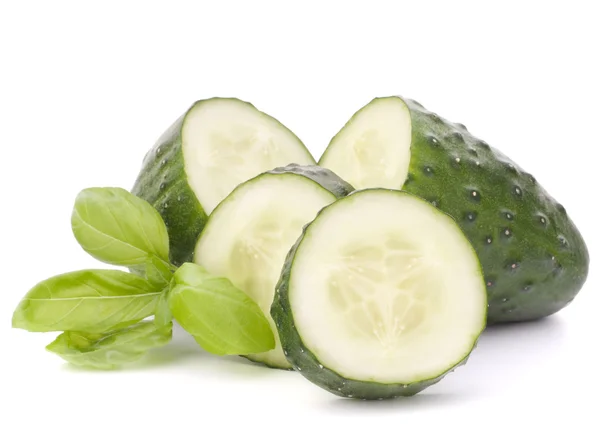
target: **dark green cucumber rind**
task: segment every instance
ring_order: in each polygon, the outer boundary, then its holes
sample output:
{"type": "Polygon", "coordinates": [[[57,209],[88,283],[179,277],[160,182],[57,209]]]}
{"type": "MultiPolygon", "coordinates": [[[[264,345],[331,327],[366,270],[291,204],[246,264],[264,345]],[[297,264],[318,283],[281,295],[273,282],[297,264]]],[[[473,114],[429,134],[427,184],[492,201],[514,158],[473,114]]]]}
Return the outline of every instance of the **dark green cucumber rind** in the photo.
{"type": "MultiPolygon", "coordinates": [[[[303,227],[303,232],[289,252],[286,257],[271,309],[271,315],[277,327],[282,347],[288,360],[295,370],[299,371],[303,376],[316,385],[338,396],[345,397],[370,400],[412,396],[437,383],[458,367],[466,364],[470,354],[477,344],[478,340],[486,325],[484,320],[471,349],[464,358],[437,376],[417,382],[392,384],[374,382],[349,379],[324,366],[308,348],[304,343],[295,326],[293,313],[290,305],[289,294],[289,283],[295,255],[313,221],[303,227]]],[[[347,199],[364,191],[400,191],[381,189],[366,189],[354,191],[347,199]]],[[[317,216],[332,206],[332,203],[322,209],[317,216]]]]}
{"type": "MultiPolygon", "coordinates": [[[[249,180],[240,184],[234,189],[230,195],[235,192],[237,188],[250,182],[259,180],[266,175],[283,174],[292,174],[306,178],[316,183],[324,189],[331,193],[338,199],[344,197],[354,191],[354,188],[330,170],[318,166],[310,165],[300,165],[292,163],[286,166],[280,167],[264,172],[249,180]]],[[[253,359],[251,355],[243,355],[241,356],[255,363],[276,369],[291,370],[291,368],[286,368],[270,365],[261,360],[253,359]]],[[[214,217],[221,204],[226,202],[228,197],[221,201],[214,210],[210,217],[214,217]]],[[[201,233],[197,240],[201,238],[201,233]]]]}
{"type": "Polygon", "coordinates": [[[354,191],[354,189],[351,185],[329,169],[314,165],[300,165],[293,163],[283,167],[278,167],[266,173],[275,174],[290,173],[302,176],[310,179],[318,184],[333,194],[338,198],[344,197],[354,191]]]}
{"type": "Polygon", "coordinates": [[[149,202],[160,214],[166,225],[169,235],[171,263],[178,266],[192,260],[193,252],[197,238],[207,220],[207,216],[188,183],[185,171],[182,148],[181,131],[185,118],[192,107],[171,126],[159,139],[152,149],[145,156],[142,167],[131,192],[135,195],[149,202]]]}
{"type": "Polygon", "coordinates": [[[293,371],[293,367],[285,367],[273,365],[271,365],[261,360],[256,359],[252,359],[252,354],[248,355],[238,355],[241,357],[246,359],[254,364],[258,365],[256,366],[266,367],[274,370],[293,371]]]}
{"type": "Polygon", "coordinates": [[[145,156],[142,167],[131,192],[135,195],[147,201],[155,207],[161,215],[166,224],[170,240],[170,261],[177,266],[193,260],[193,251],[199,235],[207,220],[207,215],[188,183],[183,156],[181,134],[183,124],[188,113],[199,104],[217,99],[226,99],[243,103],[249,106],[265,116],[269,117],[293,136],[302,147],[314,163],[314,159],[304,144],[289,129],[276,119],[257,109],[250,103],[234,98],[212,98],[196,102],[162,135],[154,146],[145,156]]]}
{"type": "Polygon", "coordinates": [[[423,197],[455,219],[474,246],[484,270],[489,300],[488,323],[495,323],[531,320],[551,315],[566,306],[577,294],[586,280],[589,264],[589,256],[584,240],[562,206],[543,189],[534,177],[520,168],[506,156],[470,134],[463,125],[450,122],[427,110],[414,101],[403,99],[408,106],[412,117],[412,139],[409,175],[402,189],[423,197]]]}

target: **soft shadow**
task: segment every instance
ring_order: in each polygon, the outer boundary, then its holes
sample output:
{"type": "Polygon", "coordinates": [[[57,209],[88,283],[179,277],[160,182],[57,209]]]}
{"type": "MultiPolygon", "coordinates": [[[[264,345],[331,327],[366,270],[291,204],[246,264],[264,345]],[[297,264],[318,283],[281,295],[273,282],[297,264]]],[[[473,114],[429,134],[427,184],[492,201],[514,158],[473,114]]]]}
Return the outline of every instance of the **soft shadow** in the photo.
{"type": "Polygon", "coordinates": [[[204,353],[199,357],[190,357],[182,368],[184,368],[189,371],[195,371],[202,375],[207,373],[212,375],[227,376],[237,379],[237,380],[262,378],[282,374],[290,373],[290,372],[272,368],[266,366],[249,360],[240,356],[217,356],[210,354],[204,353]]]}
{"type": "Polygon", "coordinates": [[[380,413],[383,411],[396,411],[401,408],[403,411],[412,410],[421,410],[430,406],[440,407],[447,405],[455,405],[461,398],[459,394],[441,393],[423,393],[410,397],[400,397],[392,399],[380,400],[369,400],[365,401],[361,400],[344,398],[339,398],[327,400],[327,408],[333,412],[346,413],[351,412],[358,413],[363,412],[371,414],[375,412],[380,413]]]}
{"type": "Polygon", "coordinates": [[[184,362],[185,360],[197,357],[203,358],[209,355],[195,342],[195,340],[178,325],[174,323],[173,328],[173,337],[171,342],[164,346],[149,351],[141,360],[126,367],[123,367],[131,370],[146,369],[184,362]]]}
{"type": "Polygon", "coordinates": [[[194,358],[203,358],[209,355],[200,348],[191,336],[187,335],[184,330],[174,324],[173,331],[173,339],[167,345],[149,350],[140,360],[122,365],[122,366],[111,370],[93,369],[84,367],[80,367],[67,363],[63,365],[63,369],[74,372],[84,372],[89,373],[97,372],[128,371],[145,370],[155,368],[164,368],[170,365],[175,365],[180,363],[187,359],[194,358]]]}
{"type": "MultiPolygon", "coordinates": [[[[489,327],[482,335],[466,366],[461,366],[437,384],[421,393],[412,397],[380,401],[364,401],[341,398],[326,400],[327,407],[336,410],[341,408],[345,411],[355,409],[360,411],[374,407],[378,410],[389,408],[394,409],[400,407],[421,408],[433,405],[454,404],[461,401],[471,401],[480,397],[509,392],[512,387],[517,386],[526,375],[532,372],[548,369],[564,340],[566,328],[559,315],[531,322],[496,325],[489,327]]],[[[173,340],[165,346],[151,350],[140,360],[112,371],[135,371],[153,369],[175,370],[198,373],[198,378],[205,374],[234,377],[238,380],[273,379],[296,373],[269,368],[238,356],[216,356],[205,352],[194,340],[191,336],[178,326],[173,327],[173,340]]],[[[96,370],[78,367],[65,363],[63,367],[67,371],[92,373],[96,371],[106,373],[106,370],[96,370]]]]}
{"type": "Polygon", "coordinates": [[[170,368],[188,371],[195,371],[201,374],[207,374],[228,375],[243,379],[269,375],[272,370],[240,356],[219,356],[205,352],[193,338],[178,325],[174,325],[173,332],[173,340],[166,346],[152,350],[141,360],[125,368],[133,370],[144,369],[156,367],[170,368]]]}
{"type": "Polygon", "coordinates": [[[466,364],[458,368],[437,384],[414,396],[380,401],[367,401],[339,398],[332,399],[325,402],[328,410],[344,412],[355,409],[356,413],[386,410],[418,410],[433,406],[453,405],[470,402],[483,397],[508,392],[522,380],[528,373],[548,369],[547,364],[551,363],[565,337],[565,326],[559,316],[524,323],[506,324],[491,326],[484,332],[466,364]]]}
{"type": "Polygon", "coordinates": [[[434,387],[437,392],[448,392],[472,395],[484,394],[488,395],[508,390],[531,372],[544,369],[557,353],[565,338],[565,327],[560,317],[551,317],[529,322],[502,324],[491,326],[482,334],[476,347],[469,358],[466,365],[459,367],[434,387]]]}
{"type": "Polygon", "coordinates": [[[61,367],[69,372],[101,373],[125,371],[137,371],[154,369],[173,370],[192,372],[198,372],[199,376],[203,374],[228,375],[237,377],[238,379],[262,377],[280,373],[287,373],[275,369],[269,368],[239,356],[219,356],[205,352],[193,338],[178,325],[174,324],[172,341],[166,345],[149,351],[139,360],[134,362],[125,364],[118,368],[107,370],[80,367],[67,363],[61,367]]]}

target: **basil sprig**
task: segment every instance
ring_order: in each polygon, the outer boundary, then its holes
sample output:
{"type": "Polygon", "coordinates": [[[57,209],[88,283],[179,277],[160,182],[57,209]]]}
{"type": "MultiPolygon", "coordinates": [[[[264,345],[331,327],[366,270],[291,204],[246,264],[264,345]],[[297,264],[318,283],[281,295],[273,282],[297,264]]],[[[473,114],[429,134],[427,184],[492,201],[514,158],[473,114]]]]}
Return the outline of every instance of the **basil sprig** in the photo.
{"type": "Polygon", "coordinates": [[[74,365],[96,368],[114,368],[139,359],[150,349],[167,344],[171,339],[173,318],[207,351],[219,355],[243,355],[266,351],[275,348],[275,340],[267,319],[255,302],[225,278],[213,276],[197,265],[187,263],[178,269],[169,262],[169,243],[167,229],[159,213],[147,202],[120,188],[89,188],[80,192],[76,199],[71,219],[73,234],[83,249],[93,257],[108,264],[127,267],[131,272],[103,269],[80,270],[54,276],[39,283],[26,294],[13,313],[12,326],[34,332],[63,331],[47,348],[74,365]],[[152,315],[155,321],[146,321],[152,315]]]}

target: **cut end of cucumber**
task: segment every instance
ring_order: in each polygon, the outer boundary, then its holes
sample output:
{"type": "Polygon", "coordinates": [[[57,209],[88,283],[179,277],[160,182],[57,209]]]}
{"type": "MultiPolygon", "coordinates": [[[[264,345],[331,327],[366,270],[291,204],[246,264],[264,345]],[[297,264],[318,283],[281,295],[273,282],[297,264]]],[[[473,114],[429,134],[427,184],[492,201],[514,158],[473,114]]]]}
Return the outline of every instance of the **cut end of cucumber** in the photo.
{"type": "Polygon", "coordinates": [[[211,273],[226,277],[259,305],[269,320],[276,338],[276,348],[268,352],[248,356],[248,358],[278,368],[291,368],[282,351],[275,325],[270,315],[270,309],[279,275],[287,253],[301,233],[303,226],[314,218],[319,210],[336,199],[335,195],[311,179],[292,173],[265,173],[237,187],[213,212],[196,246],[194,261],[203,266],[211,273]]]}
{"type": "Polygon", "coordinates": [[[214,98],[196,103],[188,112],[182,128],[182,143],[185,169],[190,186],[207,214],[239,184],[263,172],[289,163],[314,164],[314,160],[303,144],[293,133],[274,118],[258,110],[250,104],[236,99],[214,98]]]}
{"type": "Polygon", "coordinates": [[[289,282],[289,301],[296,329],[306,347],[322,365],[347,379],[386,384],[410,384],[433,379],[448,371],[468,356],[485,324],[487,300],[480,265],[472,247],[452,219],[423,200],[400,191],[378,190],[358,191],[324,209],[313,223],[308,226],[294,256],[289,282]]]}
{"type": "Polygon", "coordinates": [[[377,98],[357,112],[337,135],[333,139],[319,162],[320,166],[330,169],[358,189],[371,188],[382,188],[401,189],[406,179],[409,170],[411,137],[411,119],[409,109],[402,99],[398,97],[377,98]]]}

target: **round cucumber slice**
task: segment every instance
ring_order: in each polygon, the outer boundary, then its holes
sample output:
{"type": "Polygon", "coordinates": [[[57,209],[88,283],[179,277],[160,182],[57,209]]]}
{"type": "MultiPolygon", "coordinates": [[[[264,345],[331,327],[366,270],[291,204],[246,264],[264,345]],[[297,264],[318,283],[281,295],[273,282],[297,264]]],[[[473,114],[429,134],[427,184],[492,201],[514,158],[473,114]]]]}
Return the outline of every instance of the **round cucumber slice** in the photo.
{"type": "Polygon", "coordinates": [[[582,236],[561,205],[547,193],[532,175],[523,170],[507,157],[467,131],[464,125],[447,121],[414,101],[398,97],[376,98],[356,113],[332,140],[319,162],[321,166],[329,168],[358,189],[373,187],[401,189],[421,197],[455,218],[475,248],[484,270],[490,303],[488,323],[531,320],[553,314],[569,304],[579,292],[588,275],[589,255],[582,236]]]}
{"type": "MultiPolygon", "coordinates": [[[[299,236],[303,226],[314,218],[318,211],[338,198],[346,195],[354,189],[330,171],[314,166],[289,165],[260,175],[240,185],[220,203],[210,216],[195,248],[194,262],[204,267],[209,273],[228,278],[233,284],[242,290],[260,306],[271,323],[275,336],[277,332],[269,313],[279,275],[287,252],[299,236]]],[[[290,368],[277,338],[277,347],[269,352],[247,356],[252,360],[277,368],[290,368]]]]}
{"type": "Polygon", "coordinates": [[[309,380],[337,395],[354,398],[373,399],[412,395],[435,383],[451,370],[466,361],[486,323],[486,292],[480,265],[474,250],[454,220],[422,199],[401,191],[370,189],[355,192],[323,209],[307,227],[287,257],[271,310],[271,314],[278,328],[282,346],[290,363],[309,380]]]}
{"type": "Polygon", "coordinates": [[[311,165],[315,163],[311,155],[299,139],[288,129],[274,118],[260,111],[250,104],[233,98],[213,98],[196,102],[161,136],[156,144],[147,154],[133,188],[132,193],[151,203],[159,212],[165,221],[170,236],[170,253],[172,262],[177,265],[192,259],[193,248],[208,216],[220,201],[239,184],[265,171],[291,163],[311,165]]]}

